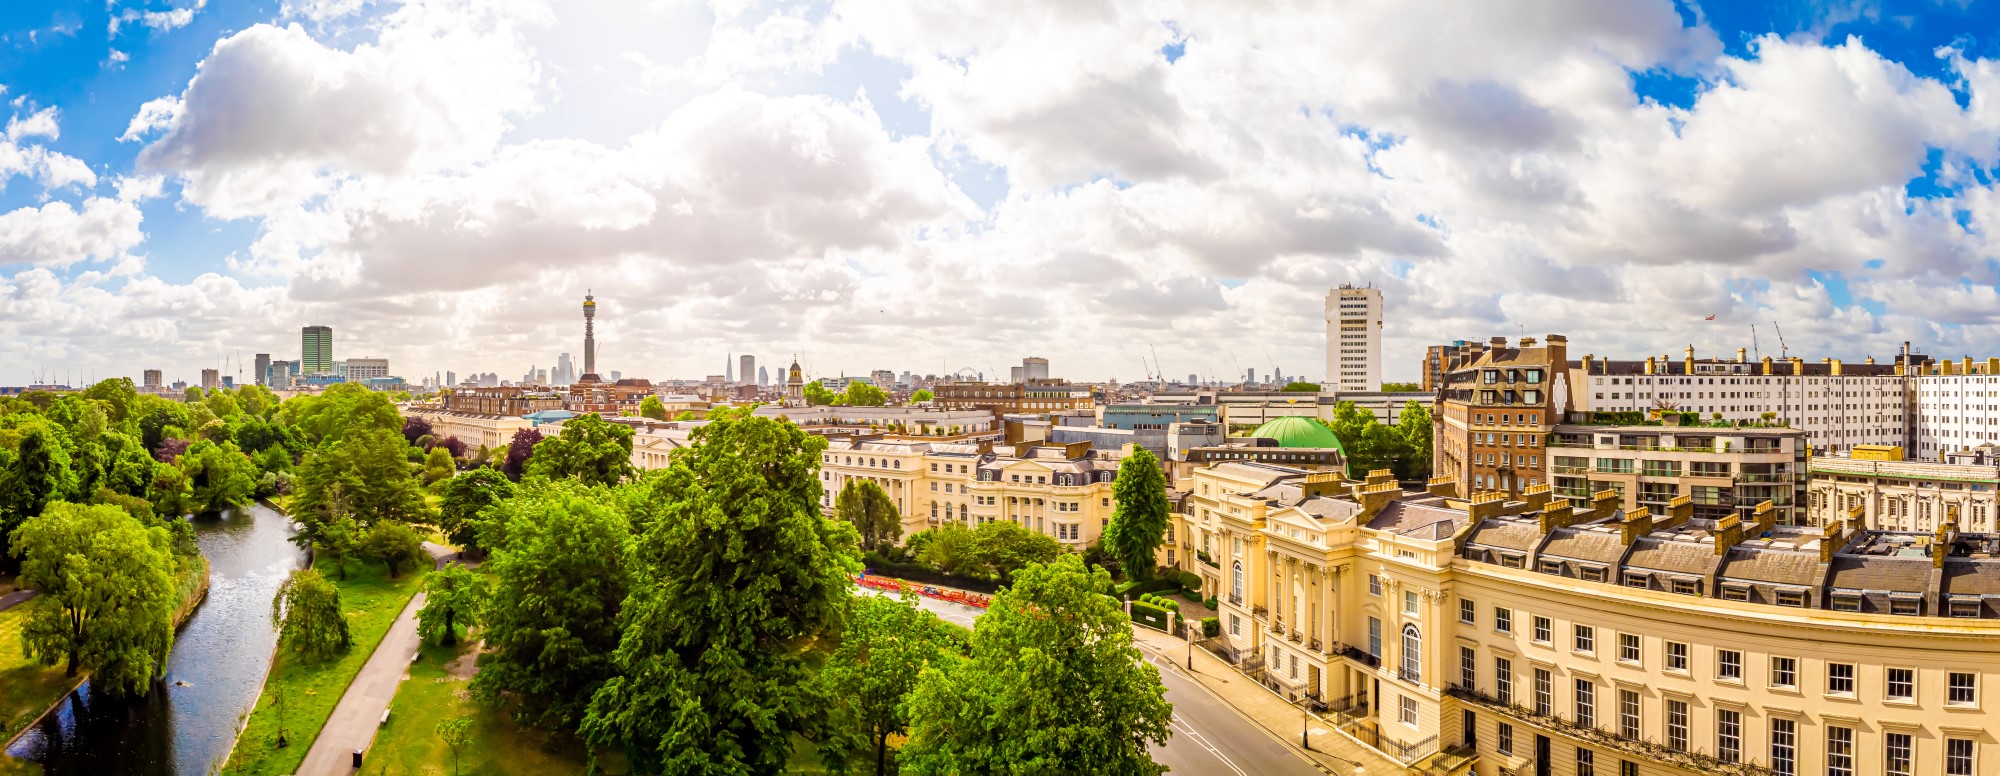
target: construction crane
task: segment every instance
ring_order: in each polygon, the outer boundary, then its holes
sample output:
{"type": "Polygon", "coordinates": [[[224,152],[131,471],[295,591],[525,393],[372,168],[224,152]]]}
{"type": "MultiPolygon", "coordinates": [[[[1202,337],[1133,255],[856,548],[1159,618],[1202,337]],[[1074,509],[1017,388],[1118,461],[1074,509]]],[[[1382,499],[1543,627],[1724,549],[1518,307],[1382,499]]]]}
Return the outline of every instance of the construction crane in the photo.
{"type": "Polygon", "coordinates": [[[1788,348],[1783,337],[1781,328],[1779,326],[1778,322],[1774,321],[1773,324],[1774,329],[1780,341],[1781,349],[1781,356],[1789,361],[1788,348]]]}
{"type": "Polygon", "coordinates": [[[1164,370],[1157,355],[1157,350],[1155,346],[1149,343],[1148,347],[1152,354],[1153,366],[1155,373],[1155,380],[1160,383],[1164,384],[1165,380],[1164,370]]]}

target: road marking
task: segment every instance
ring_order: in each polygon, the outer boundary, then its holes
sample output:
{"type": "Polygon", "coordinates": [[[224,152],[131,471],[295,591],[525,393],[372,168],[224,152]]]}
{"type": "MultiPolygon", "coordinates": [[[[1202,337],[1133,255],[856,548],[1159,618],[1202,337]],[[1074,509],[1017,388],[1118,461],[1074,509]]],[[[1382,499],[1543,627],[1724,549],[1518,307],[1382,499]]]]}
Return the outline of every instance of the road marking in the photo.
{"type": "MultiPolygon", "coordinates": [[[[1216,704],[1233,712],[1253,729],[1264,734],[1282,749],[1317,770],[1328,773],[1327,766],[1292,747],[1286,739],[1279,738],[1277,734],[1252,718],[1244,711],[1220,696],[1214,689],[1209,687],[1203,682],[1191,677],[1183,676],[1189,681],[1212,698],[1216,704]]],[[[1135,644],[1149,649],[1156,653],[1152,658],[1156,664],[1165,665],[1173,661],[1165,655],[1166,648],[1134,638],[1135,644]]],[[[1350,762],[1329,753],[1324,753],[1334,759],[1346,762],[1350,762]]]]}
{"type": "Polygon", "coordinates": [[[1172,718],[1172,725],[1203,749],[1219,760],[1232,771],[1240,776],[1247,776],[1246,772],[1214,746],[1187,721],[1177,714],[1172,718]]]}

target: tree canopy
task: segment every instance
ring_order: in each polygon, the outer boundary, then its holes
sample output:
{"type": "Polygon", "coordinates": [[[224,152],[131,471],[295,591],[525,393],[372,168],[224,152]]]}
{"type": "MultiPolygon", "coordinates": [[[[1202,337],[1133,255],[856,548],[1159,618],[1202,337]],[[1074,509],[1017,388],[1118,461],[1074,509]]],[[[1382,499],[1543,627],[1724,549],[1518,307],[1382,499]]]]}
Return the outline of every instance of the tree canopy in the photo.
{"type": "Polygon", "coordinates": [[[971,657],[926,668],[906,705],[911,735],[898,757],[905,771],[918,774],[1003,773],[1088,773],[1161,774],[1167,769],[1153,762],[1148,747],[1166,742],[1171,733],[1172,704],[1166,701],[1157,670],[1132,645],[1131,623],[1113,599],[1098,592],[1110,583],[1103,569],[1086,570],[1079,556],[1065,555],[1052,564],[1035,564],[1017,573],[1013,585],[999,592],[971,637],[971,657]]]}
{"type": "Polygon", "coordinates": [[[619,643],[618,615],[629,588],[624,559],[629,532],[625,516],[611,507],[605,493],[567,480],[534,482],[491,509],[491,518],[504,526],[504,540],[494,543],[485,568],[495,583],[482,615],[487,649],[473,682],[474,691],[489,700],[511,692],[522,699],[517,716],[557,729],[574,726],[602,682],[614,673],[613,652],[619,643]]]}
{"type": "Polygon", "coordinates": [[[678,773],[768,773],[781,771],[791,750],[791,735],[819,713],[804,687],[810,672],[805,650],[816,639],[837,633],[850,592],[850,575],[860,571],[852,528],[820,515],[818,465],[826,441],[784,421],[754,417],[716,420],[692,432],[692,445],[678,452],[667,469],[649,480],[653,505],[649,526],[633,544],[634,587],[619,621],[623,634],[615,654],[617,671],[594,696],[582,730],[594,744],[622,746],[639,769],[678,773]]]}
{"type": "Polygon", "coordinates": [[[957,523],[947,523],[912,536],[909,543],[912,551],[919,559],[945,573],[1002,581],[1009,581],[1015,572],[1031,563],[1045,563],[1055,560],[1063,551],[1062,545],[1050,536],[1004,520],[985,523],[975,528],[967,528],[957,523]]]}
{"type": "Polygon", "coordinates": [[[802,388],[803,395],[810,406],[820,406],[837,404],[837,395],[823,384],[817,381],[805,382],[802,388]]]}
{"type": "Polygon", "coordinates": [[[22,560],[19,583],[42,594],[23,606],[31,607],[21,636],[28,655],[49,666],[64,661],[67,676],[76,677],[80,669],[91,671],[96,687],[118,694],[145,694],[154,679],[161,675],[173,641],[172,614],[177,601],[171,536],[163,527],[150,527],[118,506],[55,502],[14,530],[11,552],[22,560]]]}
{"type": "Polygon", "coordinates": [[[834,403],[842,405],[855,406],[884,406],[887,402],[887,396],[882,388],[858,380],[849,383],[834,403]]]}
{"type": "Polygon", "coordinates": [[[868,480],[852,478],[841,490],[836,499],[836,516],[854,526],[859,535],[862,548],[871,550],[896,544],[902,537],[901,516],[894,503],[878,484],[868,480]]]}
{"type": "Polygon", "coordinates": [[[526,463],[526,476],[549,478],[573,478],[586,484],[615,485],[636,473],[631,461],[633,431],[630,426],[606,421],[596,413],[588,413],[565,421],[558,435],[545,438],[535,444],[532,455],[526,463]]]}
{"type": "Polygon", "coordinates": [[[910,403],[919,403],[933,401],[935,397],[932,390],[926,388],[924,389],[919,389],[912,394],[910,398],[910,403]]]}
{"type": "MultiPolygon", "coordinates": [[[[1350,476],[1359,476],[1376,469],[1391,469],[1399,479],[1416,479],[1428,477],[1430,452],[1427,445],[1420,455],[1407,435],[1398,428],[1382,425],[1371,410],[1360,407],[1351,401],[1341,401],[1336,406],[1334,419],[1324,424],[1335,433],[1347,455],[1347,468],[1350,476]]],[[[1427,413],[1421,434],[1427,439],[1429,434],[1427,413]]],[[[1409,411],[1409,404],[1402,409],[1406,415],[1409,411]]]]}
{"type": "Polygon", "coordinates": [[[1300,381],[1293,381],[1286,384],[1281,390],[1285,392],[1318,393],[1321,389],[1320,384],[1300,381]]]}
{"type": "Polygon", "coordinates": [[[479,544],[476,526],[482,512],[495,504],[512,496],[515,486],[505,475],[492,468],[480,467],[448,480],[444,486],[438,510],[439,514],[438,528],[453,542],[476,553],[483,549],[479,544]]]}
{"type": "Polygon", "coordinates": [[[871,771],[879,776],[896,772],[889,757],[889,738],[906,735],[911,722],[904,703],[925,669],[963,656],[969,633],[917,607],[912,594],[900,599],[871,595],[856,596],[841,638],[816,681],[831,713],[819,751],[825,766],[837,773],[871,771]]]}
{"type": "Polygon", "coordinates": [[[282,646],[310,660],[323,660],[343,652],[351,646],[352,639],[338,589],[313,568],[294,570],[280,586],[273,600],[272,619],[279,629],[279,641],[282,646]]]}
{"type": "Polygon", "coordinates": [[[659,420],[667,420],[667,411],[662,400],[656,395],[648,395],[641,401],[639,412],[641,417],[659,420]]]}
{"type": "Polygon", "coordinates": [[[423,638],[447,645],[456,644],[458,626],[469,628],[478,624],[478,617],[487,595],[484,577],[459,564],[452,563],[426,577],[424,581],[426,594],[425,606],[417,614],[419,634],[423,638]]]}
{"type": "Polygon", "coordinates": [[[1134,448],[1133,453],[1121,462],[1113,488],[1114,511],[1102,540],[1109,547],[1129,580],[1140,581],[1151,579],[1156,565],[1156,553],[1164,540],[1172,507],[1167,498],[1165,480],[1158,459],[1143,448],[1134,448]]]}
{"type": "Polygon", "coordinates": [[[511,438],[506,450],[502,470],[511,481],[519,482],[525,474],[526,465],[532,456],[535,448],[545,437],[537,428],[518,429],[511,438]]]}

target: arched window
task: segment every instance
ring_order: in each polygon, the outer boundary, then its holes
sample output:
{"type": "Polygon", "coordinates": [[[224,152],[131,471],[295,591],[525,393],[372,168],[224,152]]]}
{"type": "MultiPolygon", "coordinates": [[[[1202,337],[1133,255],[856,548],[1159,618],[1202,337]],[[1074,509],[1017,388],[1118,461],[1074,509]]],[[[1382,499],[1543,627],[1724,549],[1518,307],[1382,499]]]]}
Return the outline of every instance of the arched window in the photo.
{"type": "Polygon", "coordinates": [[[1232,563],[1232,602],[1240,602],[1243,592],[1243,570],[1241,561],[1237,561],[1232,563]]]}
{"type": "Polygon", "coordinates": [[[961,504],[960,507],[960,519],[969,523],[969,505],[961,504]]]}
{"type": "Polygon", "coordinates": [[[894,460],[893,469],[900,469],[901,467],[900,465],[901,463],[899,459],[895,461],[894,460]]]}
{"type": "Polygon", "coordinates": [[[1402,675],[1405,680],[1413,682],[1421,682],[1421,654],[1422,650],[1420,633],[1416,625],[1407,625],[1403,632],[1402,667],[1402,675]]]}
{"type": "Polygon", "coordinates": [[[931,518],[934,520],[938,518],[938,504],[935,500],[930,503],[930,508],[931,518]]]}

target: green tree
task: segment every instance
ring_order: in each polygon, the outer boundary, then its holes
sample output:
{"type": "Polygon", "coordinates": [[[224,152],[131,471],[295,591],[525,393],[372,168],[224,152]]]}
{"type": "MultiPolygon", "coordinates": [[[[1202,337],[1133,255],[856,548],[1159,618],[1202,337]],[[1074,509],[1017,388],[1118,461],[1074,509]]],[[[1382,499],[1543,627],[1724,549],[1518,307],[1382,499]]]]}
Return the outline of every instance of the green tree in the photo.
{"type": "Polygon", "coordinates": [[[272,605],[272,620],[279,630],[279,640],[281,645],[310,660],[324,660],[348,649],[352,642],[350,631],[338,589],[315,569],[295,569],[278,590],[272,605]]]}
{"type": "Polygon", "coordinates": [[[139,402],[136,388],[130,378],[122,377],[103,380],[85,389],[82,393],[83,397],[100,402],[114,424],[122,424],[132,417],[139,402]]]}
{"type": "Polygon", "coordinates": [[[165,528],[149,527],[117,506],[55,502],[14,530],[11,553],[22,560],[19,582],[24,587],[39,590],[21,634],[26,653],[47,666],[64,660],[68,677],[89,669],[97,687],[117,694],[144,693],[162,672],[173,642],[172,615],[177,602],[171,539],[165,528]]]}
{"type": "Polygon", "coordinates": [[[926,667],[942,665],[965,652],[966,632],[916,607],[914,597],[908,594],[902,600],[870,595],[856,597],[838,647],[832,652],[815,681],[831,709],[827,738],[818,749],[826,767],[837,773],[871,770],[878,776],[895,772],[889,756],[888,738],[907,734],[910,722],[903,704],[926,667]],[[872,759],[872,770],[861,764],[872,759]]]}
{"type": "Polygon", "coordinates": [[[176,465],[186,474],[190,490],[188,506],[193,513],[209,513],[249,503],[257,486],[255,466],[231,443],[200,440],[190,445],[186,453],[179,458],[176,465]]]}
{"type": "Polygon", "coordinates": [[[505,541],[491,546],[492,558],[485,567],[493,579],[492,593],[481,613],[486,648],[472,686],[476,693],[489,700],[510,692],[522,699],[515,715],[545,728],[568,728],[580,719],[594,692],[615,671],[612,655],[619,642],[618,615],[628,590],[625,558],[628,529],[626,518],[611,506],[605,492],[570,481],[541,481],[522,488],[515,496],[494,506],[490,517],[504,525],[505,541]]]}
{"type": "Polygon", "coordinates": [[[836,499],[836,516],[854,526],[860,536],[861,546],[870,550],[895,544],[902,537],[902,521],[894,503],[880,486],[871,481],[852,478],[841,490],[836,499]]]}
{"type": "Polygon", "coordinates": [[[1009,521],[993,521],[979,526],[974,532],[974,544],[979,548],[978,557],[989,575],[1003,583],[1010,583],[1017,572],[1031,564],[1052,562],[1064,552],[1062,545],[1052,537],[1009,521]]]}
{"type": "Polygon", "coordinates": [[[752,417],[714,421],[692,432],[692,445],[674,456],[670,467],[648,481],[655,504],[650,522],[633,547],[635,586],[620,619],[622,637],[614,657],[618,671],[595,695],[581,730],[596,745],[622,745],[639,770],[675,773],[773,773],[782,770],[790,752],[792,731],[803,729],[821,712],[810,700],[808,652],[815,640],[836,634],[851,593],[850,575],[860,571],[852,528],[820,515],[818,468],[825,441],[785,421],[752,417]]]}
{"type": "Polygon", "coordinates": [[[565,421],[559,434],[536,443],[526,469],[527,475],[548,478],[574,478],[587,484],[615,485],[636,473],[631,461],[633,431],[630,426],[607,422],[594,412],[565,421]]]}
{"type": "Polygon", "coordinates": [[[667,420],[667,411],[661,399],[655,395],[648,395],[641,402],[639,410],[640,416],[651,419],[662,420],[667,420]]]}
{"type": "Polygon", "coordinates": [[[989,567],[973,530],[955,522],[947,522],[912,536],[909,542],[910,553],[919,561],[943,573],[985,578],[989,573],[989,567]]]}
{"type": "Polygon", "coordinates": [[[816,381],[804,383],[802,387],[803,396],[811,406],[822,406],[835,404],[837,396],[823,384],[816,381]]]}
{"type": "Polygon", "coordinates": [[[453,563],[431,574],[425,579],[426,603],[417,616],[420,636],[425,639],[433,639],[444,645],[456,644],[457,628],[463,626],[468,629],[477,625],[479,613],[487,594],[484,578],[459,564],[453,563]]]}
{"type": "Polygon", "coordinates": [[[163,464],[153,467],[151,481],[146,490],[146,496],[158,514],[177,517],[193,512],[192,492],[186,475],[178,466],[163,464]]]}
{"type": "Polygon", "coordinates": [[[1420,392],[1423,390],[1418,383],[1406,382],[1386,382],[1381,385],[1382,392],[1402,392],[1407,393],[1420,392]]]}
{"type": "Polygon", "coordinates": [[[456,463],[447,449],[441,445],[433,448],[426,454],[424,466],[423,481],[425,485],[432,485],[438,482],[451,478],[456,471],[456,463]]]}
{"type": "Polygon", "coordinates": [[[416,566],[426,557],[420,536],[407,524],[389,521],[378,521],[368,529],[360,544],[359,554],[366,559],[385,564],[392,579],[398,577],[403,569],[416,566]]]}
{"type": "Polygon", "coordinates": [[[910,403],[919,403],[933,401],[935,397],[932,391],[926,388],[915,391],[910,398],[910,403]]]}
{"type": "Polygon", "coordinates": [[[345,581],[347,577],[347,563],[359,554],[366,534],[364,529],[350,516],[343,515],[327,522],[316,525],[312,543],[316,565],[331,563],[339,579],[345,581]]]}
{"type": "Polygon", "coordinates": [[[1148,749],[1169,739],[1172,709],[1156,669],[1132,645],[1131,623],[1114,600],[1098,592],[1110,582],[1103,569],[1087,570],[1078,556],[1065,555],[1052,564],[1030,566],[996,596],[971,637],[971,657],[926,668],[904,709],[911,722],[910,737],[897,758],[907,772],[919,774],[998,773],[1086,773],[1161,774],[1167,769],[1152,761],[1148,749]]]}
{"type": "Polygon", "coordinates": [[[1143,448],[1134,448],[1133,453],[1121,462],[1113,488],[1114,510],[1102,541],[1109,547],[1130,581],[1144,581],[1152,578],[1156,564],[1156,553],[1164,540],[1172,507],[1166,495],[1166,485],[1160,464],[1154,455],[1143,448]]]}
{"type": "Polygon", "coordinates": [[[1349,475],[1358,477],[1377,469],[1398,469],[1398,462],[1409,456],[1407,443],[1401,435],[1378,422],[1372,411],[1358,406],[1353,401],[1340,401],[1336,406],[1334,419],[1324,424],[1334,432],[1346,454],[1349,475]]]}
{"type": "Polygon", "coordinates": [[[388,397],[357,384],[343,383],[331,385],[320,394],[297,397],[283,403],[278,412],[281,421],[296,428],[306,442],[317,445],[327,441],[339,440],[358,433],[372,431],[389,431],[400,436],[403,420],[388,397]]]}
{"type": "Polygon", "coordinates": [[[1321,384],[1298,381],[1292,381],[1285,385],[1281,390],[1285,392],[1312,393],[1318,393],[1321,389],[1321,384]]]}
{"type": "Polygon", "coordinates": [[[1428,479],[1433,471],[1433,426],[1430,412],[1415,400],[1409,400],[1403,407],[1397,417],[1396,431],[1403,438],[1403,445],[1408,454],[1407,463],[1407,473],[1399,472],[1399,476],[1408,479],[1428,479]]]}
{"type": "Polygon", "coordinates": [[[453,756],[453,772],[455,776],[459,771],[460,750],[471,740],[471,720],[470,716],[460,716],[439,721],[434,729],[453,756]]]}
{"type": "Polygon", "coordinates": [[[856,381],[849,384],[843,392],[836,403],[852,406],[884,406],[887,402],[887,395],[881,388],[868,383],[856,381]]]}
{"type": "Polygon", "coordinates": [[[450,541],[476,554],[483,549],[479,544],[476,526],[483,511],[513,494],[515,485],[503,474],[493,468],[481,467],[449,480],[444,486],[439,507],[439,528],[450,541]]]}
{"type": "Polygon", "coordinates": [[[8,538],[27,520],[42,513],[46,506],[77,488],[77,479],[71,468],[71,459],[60,437],[62,431],[39,420],[20,437],[17,450],[11,456],[0,446],[0,550],[9,550],[8,538]]]}
{"type": "Polygon", "coordinates": [[[409,448],[398,431],[377,428],[352,432],[325,445],[309,455],[300,469],[290,510],[308,535],[314,524],[348,514],[367,526],[383,520],[423,522],[430,518],[420,482],[412,472],[405,453],[409,448]]]}

